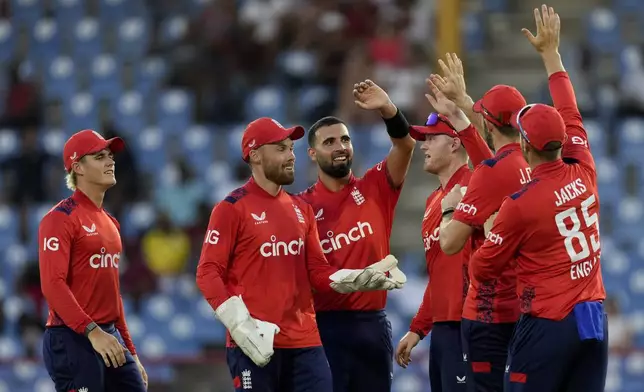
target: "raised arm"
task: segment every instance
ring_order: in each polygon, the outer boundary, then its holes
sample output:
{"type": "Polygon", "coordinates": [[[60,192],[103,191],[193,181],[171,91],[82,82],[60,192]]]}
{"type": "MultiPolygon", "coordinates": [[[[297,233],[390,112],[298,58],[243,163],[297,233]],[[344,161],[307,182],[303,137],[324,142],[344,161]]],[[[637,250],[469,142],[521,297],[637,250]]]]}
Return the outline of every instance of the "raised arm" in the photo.
{"type": "Polygon", "coordinates": [[[562,149],[562,158],[569,161],[582,163],[594,172],[595,166],[587,139],[587,134],[583,126],[581,115],[579,111],[573,87],[563,65],[559,52],[560,22],[559,15],[555,13],[553,8],[543,5],[541,11],[535,8],[534,13],[537,31],[536,37],[527,29],[521,30],[540,55],[542,59],[549,78],[549,88],[554,106],[561,115],[564,121],[568,138],[562,149]]]}
{"type": "Polygon", "coordinates": [[[385,123],[387,131],[392,141],[392,147],[386,158],[387,164],[387,168],[393,187],[398,188],[403,184],[410,166],[412,156],[415,146],[415,141],[409,134],[409,124],[404,116],[390,99],[384,90],[372,81],[367,79],[363,82],[354,85],[353,94],[356,100],[355,102],[360,108],[368,110],[378,110],[380,115],[385,123]]]}

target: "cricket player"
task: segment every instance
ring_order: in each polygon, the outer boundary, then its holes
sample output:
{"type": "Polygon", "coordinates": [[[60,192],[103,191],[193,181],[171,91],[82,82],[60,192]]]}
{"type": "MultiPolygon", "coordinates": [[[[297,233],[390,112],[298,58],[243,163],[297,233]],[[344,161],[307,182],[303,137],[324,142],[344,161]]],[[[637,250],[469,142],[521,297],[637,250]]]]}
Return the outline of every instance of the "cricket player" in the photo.
{"type": "MultiPolygon", "coordinates": [[[[470,179],[465,197],[456,186],[442,201],[443,217],[439,236],[442,250],[447,254],[456,254],[471,242],[475,251],[485,240],[484,224],[500,207],[504,198],[521,189],[530,179],[530,169],[520,149],[518,130],[513,128],[510,121],[511,117],[527,104],[524,98],[514,87],[499,85],[493,87],[473,105],[473,112],[481,114],[483,122],[483,135],[496,152],[495,156],[485,160],[476,167],[470,179]]],[[[463,354],[469,363],[468,390],[473,392],[502,391],[508,347],[519,313],[519,305],[516,293],[516,271],[509,266],[502,274],[500,278],[489,284],[482,284],[470,275],[470,285],[464,305],[462,322],[463,354]]],[[[436,101],[434,107],[452,109],[457,102],[464,102],[462,98],[449,103],[442,91],[459,72],[456,66],[456,54],[447,57],[449,67],[443,67],[448,83],[443,85],[442,78],[431,78],[429,83],[436,101]]],[[[478,149],[470,140],[480,137],[475,128],[471,126],[458,133],[469,155],[474,156],[478,149]]],[[[464,89],[456,95],[466,95],[464,89]]]]}
{"type": "Polygon", "coordinates": [[[242,143],[243,159],[251,165],[252,176],[246,184],[231,193],[213,208],[197,271],[197,285],[229,332],[227,358],[236,391],[247,390],[273,392],[326,392],[332,390],[331,372],[320,339],[313,304],[313,292],[322,293],[333,291],[340,293],[401,288],[403,283],[384,276],[389,271],[393,277],[401,275],[396,268],[397,260],[390,255],[385,255],[365,268],[340,270],[328,264],[319,240],[313,210],[309,205],[285,192],[281,187],[294,182],[294,165],[293,142],[305,135],[302,127],[285,128],[272,118],[261,118],[250,123],[243,134],[242,143]]]}
{"type": "Polygon", "coordinates": [[[572,86],[558,54],[560,19],[554,10],[544,5],[541,11],[535,9],[537,37],[524,28],[524,33],[543,59],[549,78],[549,87],[555,107],[539,104],[525,106],[511,119],[514,128],[520,130],[522,151],[532,170],[532,181],[504,201],[484,244],[471,258],[472,275],[482,284],[499,279],[510,263],[516,260],[517,287],[522,315],[518,322],[510,345],[505,378],[505,391],[536,392],[574,391],[597,392],[604,390],[607,367],[607,319],[603,307],[605,296],[600,267],[599,206],[596,171],[572,86]]]}
{"type": "Polygon", "coordinates": [[[63,154],[64,167],[67,172],[67,186],[74,191],[72,196],[60,202],[44,216],[39,226],[39,263],[42,291],[49,306],[49,313],[43,340],[43,354],[46,367],[59,392],[79,391],[104,392],[141,392],[147,390],[147,375],[136,354],[135,348],[127,328],[122,300],[119,291],[119,262],[122,250],[119,223],[102,208],[105,192],[116,184],[113,154],[126,148],[120,137],[107,140],[93,130],[83,130],[71,136],[64,145],[63,154]]]}
{"type": "MultiPolygon", "coordinates": [[[[385,158],[359,178],[352,173],[353,145],[346,123],[334,117],[326,117],[316,122],[308,132],[309,156],[318,165],[318,181],[299,196],[313,207],[319,230],[319,241],[330,264],[338,268],[363,268],[381,259],[390,253],[390,241],[395,209],[410,164],[415,142],[409,135],[409,124],[403,115],[391,101],[385,91],[369,79],[355,85],[353,92],[357,105],[363,109],[377,111],[382,118],[392,142],[392,148],[385,158]]],[[[385,314],[386,292],[364,292],[342,295],[329,290],[313,294],[320,333],[333,376],[333,392],[387,392],[391,390],[393,371],[393,347],[391,326],[385,314]]]]}
{"type": "MultiPolygon", "coordinates": [[[[411,136],[416,140],[422,142],[421,147],[425,155],[423,170],[438,177],[440,185],[427,199],[422,225],[422,236],[429,280],[422,302],[416,316],[412,319],[409,331],[400,341],[396,350],[396,362],[405,369],[409,365],[411,352],[421,339],[431,332],[429,371],[431,391],[456,392],[466,391],[467,379],[466,363],[462,356],[461,333],[460,325],[464,299],[469,285],[467,267],[467,261],[462,251],[450,256],[443,252],[439,245],[440,223],[442,218],[441,201],[457,184],[465,188],[470,180],[471,172],[467,165],[468,157],[457,132],[457,126],[463,129],[471,126],[465,115],[452,104],[453,119],[456,125],[449,119],[436,113],[432,113],[424,126],[415,126],[411,128],[411,136]]],[[[479,138],[479,149],[487,150],[485,143],[479,138]]]]}

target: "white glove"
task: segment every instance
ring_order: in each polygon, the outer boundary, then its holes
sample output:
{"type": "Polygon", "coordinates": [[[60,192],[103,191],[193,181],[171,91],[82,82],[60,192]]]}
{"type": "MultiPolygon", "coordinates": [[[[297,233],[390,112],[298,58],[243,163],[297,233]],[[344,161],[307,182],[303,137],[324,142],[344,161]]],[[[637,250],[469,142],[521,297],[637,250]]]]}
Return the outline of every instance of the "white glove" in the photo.
{"type": "Polygon", "coordinates": [[[281,331],[278,326],[272,323],[259,320],[252,318],[245,304],[239,296],[233,296],[220,305],[215,311],[217,317],[224,325],[228,330],[232,338],[237,345],[243,352],[247,356],[258,366],[262,367],[268,364],[274,352],[273,346],[274,336],[281,331]]]}
{"type": "Polygon", "coordinates": [[[398,261],[394,256],[388,255],[382,260],[369,266],[364,269],[343,269],[336,272],[329,277],[333,282],[329,285],[336,291],[344,294],[359,291],[390,290],[402,288],[406,282],[406,276],[401,270],[397,268],[398,261]],[[385,275],[388,272],[390,276],[385,275]]]}

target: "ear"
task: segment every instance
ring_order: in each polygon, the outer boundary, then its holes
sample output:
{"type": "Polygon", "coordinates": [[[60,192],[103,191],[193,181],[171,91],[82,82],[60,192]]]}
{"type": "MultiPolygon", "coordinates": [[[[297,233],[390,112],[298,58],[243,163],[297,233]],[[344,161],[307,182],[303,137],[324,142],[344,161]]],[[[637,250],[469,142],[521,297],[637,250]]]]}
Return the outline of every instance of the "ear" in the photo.
{"type": "Polygon", "coordinates": [[[453,138],[452,141],[452,152],[454,153],[458,151],[461,148],[462,144],[461,140],[458,138],[453,138]]]}
{"type": "Polygon", "coordinates": [[[259,149],[254,149],[249,152],[249,163],[252,163],[257,164],[261,162],[261,154],[259,153],[259,149]]]}
{"type": "Polygon", "coordinates": [[[316,150],[310,147],[307,149],[307,153],[311,161],[315,162],[316,160],[316,150]]]}
{"type": "Polygon", "coordinates": [[[78,175],[83,175],[84,173],[84,168],[80,161],[77,161],[73,163],[70,170],[78,175]]]}

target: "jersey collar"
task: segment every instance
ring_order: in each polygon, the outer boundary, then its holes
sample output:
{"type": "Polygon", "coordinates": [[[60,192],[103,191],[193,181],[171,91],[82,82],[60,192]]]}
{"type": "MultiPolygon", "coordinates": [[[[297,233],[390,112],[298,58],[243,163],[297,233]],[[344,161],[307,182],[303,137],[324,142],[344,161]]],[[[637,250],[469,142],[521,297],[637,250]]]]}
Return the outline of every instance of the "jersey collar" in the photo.
{"type": "Polygon", "coordinates": [[[253,177],[251,176],[250,178],[244,186],[250,193],[256,194],[267,197],[272,198],[276,198],[282,195],[283,191],[284,193],[283,187],[281,187],[279,192],[274,196],[269,193],[257,184],[253,177]]]}
{"type": "Polygon", "coordinates": [[[520,149],[520,144],[518,143],[511,143],[504,145],[504,146],[497,150],[495,156],[499,156],[502,153],[509,150],[513,150],[520,149]]]}
{"type": "Polygon", "coordinates": [[[327,188],[325,184],[323,183],[319,177],[318,178],[317,182],[315,183],[314,188],[315,192],[318,192],[330,194],[335,194],[351,188],[350,188],[357,180],[352,171],[350,174],[348,182],[340,191],[336,192],[333,191],[327,188]]]}
{"type": "Polygon", "coordinates": [[[448,192],[456,185],[469,170],[469,167],[465,164],[459,168],[450,178],[447,184],[445,189],[441,187],[442,190],[448,192]]]}
{"type": "Polygon", "coordinates": [[[78,189],[76,189],[72,195],[72,199],[78,203],[80,205],[84,205],[84,206],[96,211],[102,211],[103,209],[99,207],[98,208],[90,198],[84,193],[78,189]]]}
{"type": "Polygon", "coordinates": [[[543,163],[534,168],[531,174],[531,178],[535,179],[535,178],[539,177],[543,178],[548,177],[553,173],[560,171],[564,166],[565,164],[562,159],[558,159],[552,162],[543,163]]]}

